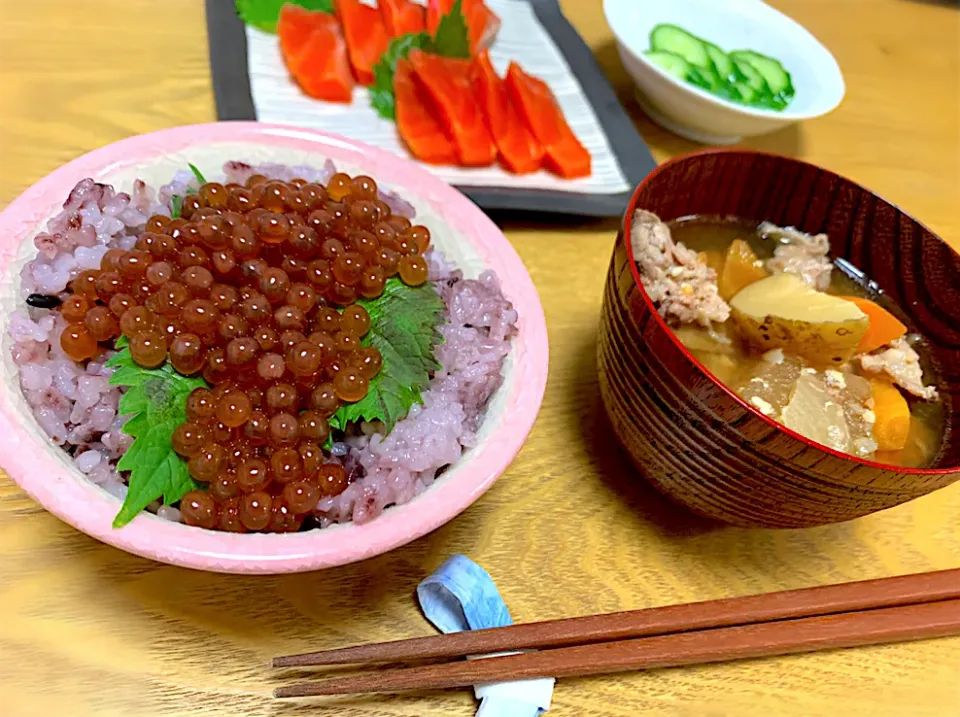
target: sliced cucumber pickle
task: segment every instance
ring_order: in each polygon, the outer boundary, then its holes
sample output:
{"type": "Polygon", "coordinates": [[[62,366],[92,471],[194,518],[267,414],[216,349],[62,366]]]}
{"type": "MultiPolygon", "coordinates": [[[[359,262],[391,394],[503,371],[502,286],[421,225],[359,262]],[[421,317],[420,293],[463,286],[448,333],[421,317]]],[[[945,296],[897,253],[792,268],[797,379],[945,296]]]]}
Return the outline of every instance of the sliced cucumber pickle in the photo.
{"type": "Polygon", "coordinates": [[[732,58],[737,69],[743,76],[742,80],[733,83],[733,87],[736,89],[744,103],[763,108],[776,108],[778,104],[762,74],[748,62],[737,58],[732,58]]]}
{"type": "Polygon", "coordinates": [[[688,80],[693,67],[685,58],[670,52],[664,51],[648,50],[644,54],[649,60],[668,73],[682,80],[688,80]]]}
{"type": "Polygon", "coordinates": [[[699,87],[725,100],[764,109],[783,110],[796,95],[790,73],[775,59],[751,50],[742,50],[726,53],[718,46],[672,24],[658,24],[650,33],[651,49],[645,53],[647,58],[673,76],[699,87]]]}
{"type": "Polygon", "coordinates": [[[752,51],[736,51],[730,53],[730,57],[747,63],[757,70],[764,78],[773,96],[781,98],[785,101],[789,101],[795,94],[791,76],[779,61],[752,51]]]}
{"type": "Polygon", "coordinates": [[[655,50],[669,52],[684,58],[691,64],[702,68],[715,70],[707,52],[705,44],[697,37],[675,25],[662,24],[655,27],[650,36],[651,48],[655,50]]]}
{"type": "Polygon", "coordinates": [[[730,56],[725,53],[717,46],[711,43],[704,41],[705,48],[718,73],[719,77],[726,83],[731,83],[738,78],[736,67],[733,62],[730,56]]]}

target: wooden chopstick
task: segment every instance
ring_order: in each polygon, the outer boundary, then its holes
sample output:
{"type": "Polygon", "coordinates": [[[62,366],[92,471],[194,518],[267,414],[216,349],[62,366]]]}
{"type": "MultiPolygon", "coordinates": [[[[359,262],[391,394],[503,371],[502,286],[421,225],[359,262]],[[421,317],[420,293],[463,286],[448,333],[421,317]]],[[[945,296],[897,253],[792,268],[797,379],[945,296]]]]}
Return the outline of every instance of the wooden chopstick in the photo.
{"type": "Polygon", "coordinates": [[[960,598],[960,568],[895,577],[630,611],[522,624],[505,627],[355,646],[274,658],[273,667],[296,667],[406,661],[460,657],[518,650],[554,648],[796,618],[960,598]]]}
{"type": "Polygon", "coordinates": [[[546,651],[385,671],[297,684],[277,689],[274,694],[280,698],[454,688],[494,682],[549,677],[563,678],[791,654],[823,650],[960,635],[960,599],[934,602],[691,632],[554,649],[546,651]]]}

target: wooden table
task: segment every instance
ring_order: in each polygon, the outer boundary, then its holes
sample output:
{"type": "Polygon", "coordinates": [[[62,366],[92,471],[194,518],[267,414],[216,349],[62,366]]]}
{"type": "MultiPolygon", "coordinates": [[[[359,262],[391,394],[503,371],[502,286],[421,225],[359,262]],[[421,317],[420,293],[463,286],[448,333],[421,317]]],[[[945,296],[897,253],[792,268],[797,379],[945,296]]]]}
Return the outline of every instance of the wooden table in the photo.
{"type": "MultiPolygon", "coordinates": [[[[633,608],[960,566],[960,485],[893,510],[842,525],[799,531],[751,531],[708,525],[670,505],[636,479],[610,439],[598,400],[594,351],[601,287],[617,222],[507,223],[505,230],[526,261],[544,303],[553,351],[549,384],[539,420],[523,451],[496,487],[466,513],[441,530],[389,555],[333,571],[277,577],[237,577],[206,574],[155,564],[100,544],[47,515],[4,476],[0,478],[0,713],[6,717],[61,715],[72,717],[117,716],[472,715],[475,706],[469,691],[306,707],[273,703],[268,656],[312,648],[433,633],[411,598],[416,584],[453,552],[465,553],[483,564],[495,578],[516,619],[525,621],[633,608]]],[[[131,134],[214,119],[201,0],[0,0],[0,202],[6,203],[29,184],[79,154],[131,134]]],[[[954,6],[904,0],[774,0],[832,48],[847,78],[848,98],[832,116],[747,142],[749,146],[803,157],[859,180],[914,213],[960,248],[960,15],[954,6]]],[[[578,717],[620,715],[652,717],[955,717],[960,714],[960,638],[789,658],[560,682],[551,714],[578,717]]],[[[564,9],[591,44],[659,160],[694,146],[653,126],[636,108],[597,1],[566,0],[564,9]]]]}

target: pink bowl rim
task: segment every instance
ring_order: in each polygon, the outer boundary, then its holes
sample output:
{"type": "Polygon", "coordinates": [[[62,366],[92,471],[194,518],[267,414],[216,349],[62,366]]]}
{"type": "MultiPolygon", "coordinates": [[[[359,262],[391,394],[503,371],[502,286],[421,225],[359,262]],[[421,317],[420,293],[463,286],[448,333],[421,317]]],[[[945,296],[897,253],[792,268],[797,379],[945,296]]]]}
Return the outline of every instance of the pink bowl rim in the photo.
{"type": "Polygon", "coordinates": [[[444,481],[442,476],[424,493],[403,506],[395,506],[373,521],[293,534],[229,534],[188,527],[144,514],[120,530],[110,525],[120,503],[95,484],[68,476],[66,467],[47,451],[29,450],[32,439],[19,428],[20,413],[5,395],[0,395],[0,447],[4,469],[19,486],[48,511],[89,536],[136,555],[179,566],[225,573],[270,574],[316,570],[348,564],[384,553],[430,533],[462,512],[487,491],[517,455],[538,416],[546,385],[549,352],[545,317],[535,286],[516,251],[495,223],[464,195],[423,168],[383,150],[338,135],[275,124],[252,122],[222,122],[177,127],[127,138],[85,154],[40,179],[0,213],[0,236],[8,237],[0,247],[0,269],[9,264],[19,243],[30,238],[24,235],[24,218],[48,215],[82,177],[98,177],[108,170],[144,164],[164,154],[206,144],[237,142],[323,152],[332,159],[363,167],[377,166],[391,176],[404,176],[404,187],[393,186],[427,203],[458,233],[467,239],[486,265],[498,273],[505,293],[519,312],[518,330],[512,348],[515,371],[497,424],[484,441],[464,456],[454,479],[444,481]]]}
{"type": "Polygon", "coordinates": [[[641,181],[634,191],[623,217],[623,238],[633,279],[653,319],[668,335],[684,356],[740,406],[778,430],[806,445],[841,459],[858,464],[893,472],[912,475],[946,475],[957,473],[960,467],[934,468],[915,468],[882,463],[846,454],[814,441],[773,420],[745,401],[740,396],[721,381],[687,349],[659,313],[643,286],[633,252],[632,244],[629,240],[640,194],[645,186],[655,181],[661,173],[675,164],[692,159],[702,159],[719,154],[767,157],[791,162],[813,168],[857,186],[891,207],[895,208],[953,250],[940,236],[894,204],[861,184],[823,167],[795,158],[764,151],[740,148],[707,148],[677,155],[659,165],[641,181]]]}

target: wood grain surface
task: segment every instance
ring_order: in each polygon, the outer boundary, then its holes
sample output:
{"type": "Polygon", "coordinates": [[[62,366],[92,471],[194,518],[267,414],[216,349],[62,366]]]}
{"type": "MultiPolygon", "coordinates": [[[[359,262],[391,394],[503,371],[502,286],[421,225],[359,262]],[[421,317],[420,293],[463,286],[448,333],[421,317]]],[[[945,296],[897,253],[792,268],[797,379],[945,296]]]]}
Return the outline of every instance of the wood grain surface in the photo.
{"type": "MultiPolygon", "coordinates": [[[[266,666],[270,656],[357,642],[432,634],[411,597],[417,582],[453,552],[466,553],[491,571],[518,622],[577,615],[960,566],[960,485],[894,509],[849,523],[800,531],[745,530],[708,524],[679,510],[633,480],[629,464],[614,446],[600,408],[594,358],[599,305],[617,222],[536,221],[505,216],[501,222],[530,269],[544,302],[552,348],[551,373],[543,410],[523,451],[496,487],[461,517],[431,535],[386,556],[333,571],[273,578],[211,575],[154,564],[97,543],[47,515],[6,478],[0,475],[0,716],[139,717],[470,716],[476,707],[470,691],[280,704],[269,697],[276,678],[266,666]]],[[[214,118],[201,0],[0,0],[0,203],[4,204],[49,171],[88,150],[132,134],[214,118]]],[[[848,98],[832,116],[747,142],[748,146],[802,157],[849,176],[893,200],[960,247],[960,14],[954,5],[908,0],[773,0],[832,48],[846,76],[848,98]]],[[[729,717],[955,717],[960,714],[960,639],[559,682],[551,714],[560,716],[729,717]]],[[[636,108],[597,0],[565,0],[563,8],[591,45],[659,160],[695,146],[654,127],[636,108]]]]}

